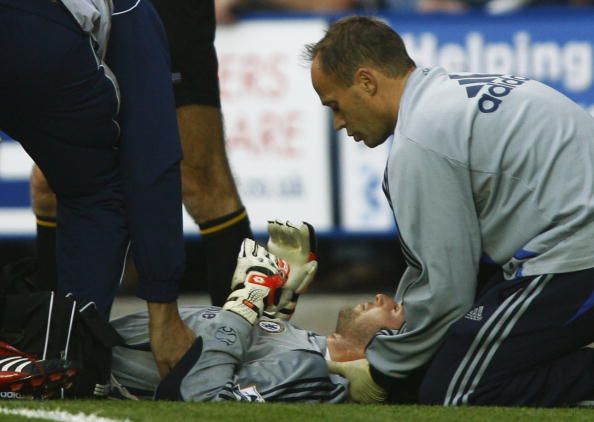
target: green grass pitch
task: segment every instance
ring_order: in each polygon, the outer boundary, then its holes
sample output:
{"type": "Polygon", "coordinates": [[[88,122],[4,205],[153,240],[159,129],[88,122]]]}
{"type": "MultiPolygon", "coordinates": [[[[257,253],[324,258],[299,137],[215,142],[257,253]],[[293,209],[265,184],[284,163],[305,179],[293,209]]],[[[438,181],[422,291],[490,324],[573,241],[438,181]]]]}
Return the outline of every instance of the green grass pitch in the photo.
{"type": "MultiPolygon", "coordinates": [[[[594,409],[576,408],[552,409],[541,409],[480,407],[451,408],[418,406],[359,405],[349,404],[336,405],[306,404],[260,404],[238,403],[193,403],[110,401],[1,401],[0,410],[23,409],[63,410],[73,415],[82,413],[112,420],[149,421],[216,421],[225,420],[241,422],[256,421],[268,421],[272,422],[287,421],[342,421],[346,422],[365,421],[408,421],[413,420],[424,421],[455,422],[478,421],[590,421],[594,420],[594,409]]],[[[6,414],[0,414],[0,421],[28,421],[45,419],[32,419],[6,414]]]]}

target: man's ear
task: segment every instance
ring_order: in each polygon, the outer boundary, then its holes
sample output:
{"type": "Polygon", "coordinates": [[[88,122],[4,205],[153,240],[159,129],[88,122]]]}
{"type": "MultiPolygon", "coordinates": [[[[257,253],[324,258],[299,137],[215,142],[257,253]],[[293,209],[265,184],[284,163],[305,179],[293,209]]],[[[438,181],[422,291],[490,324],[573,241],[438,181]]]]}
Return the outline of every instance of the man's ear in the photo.
{"type": "Polygon", "coordinates": [[[355,84],[366,93],[370,95],[375,95],[378,89],[378,82],[377,78],[375,74],[371,69],[366,67],[358,68],[355,74],[355,84]]]}

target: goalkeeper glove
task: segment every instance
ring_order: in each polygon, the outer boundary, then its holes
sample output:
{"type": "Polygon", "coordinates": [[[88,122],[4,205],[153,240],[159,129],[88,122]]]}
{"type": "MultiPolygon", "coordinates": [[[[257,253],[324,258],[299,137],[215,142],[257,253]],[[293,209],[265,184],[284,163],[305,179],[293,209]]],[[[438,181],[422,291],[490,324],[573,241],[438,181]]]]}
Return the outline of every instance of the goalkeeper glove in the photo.
{"type": "Polygon", "coordinates": [[[225,309],[240,315],[253,325],[262,314],[265,307],[275,308],[275,299],[278,295],[278,289],[282,287],[287,280],[288,264],[271,254],[251,239],[244,239],[240,249],[237,266],[232,279],[232,291],[223,307],[225,309]]]}
{"type": "Polygon", "coordinates": [[[305,291],[314,278],[318,265],[316,254],[317,248],[317,240],[313,226],[305,222],[293,223],[289,221],[283,222],[277,220],[268,222],[269,237],[267,247],[270,252],[288,262],[289,266],[288,280],[281,291],[278,308],[266,312],[267,316],[272,316],[286,320],[290,319],[294,313],[299,295],[305,291]]]}
{"type": "Polygon", "coordinates": [[[342,362],[328,361],[329,372],[341,375],[349,380],[349,396],[350,400],[360,403],[380,403],[386,400],[387,395],[384,389],[375,383],[371,376],[369,362],[365,359],[359,359],[354,361],[342,362]]]}

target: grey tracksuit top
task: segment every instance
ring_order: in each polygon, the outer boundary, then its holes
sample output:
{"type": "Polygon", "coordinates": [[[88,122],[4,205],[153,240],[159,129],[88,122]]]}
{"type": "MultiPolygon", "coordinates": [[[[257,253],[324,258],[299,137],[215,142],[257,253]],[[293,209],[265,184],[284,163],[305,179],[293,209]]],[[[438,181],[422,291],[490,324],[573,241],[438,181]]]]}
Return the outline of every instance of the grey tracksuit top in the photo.
{"type": "Polygon", "coordinates": [[[594,267],[594,119],[584,110],[560,93],[539,82],[509,75],[449,74],[441,68],[414,70],[407,82],[403,93],[384,179],[384,190],[394,213],[400,241],[408,266],[398,286],[395,299],[404,305],[406,323],[399,331],[385,330],[378,333],[365,351],[375,374],[392,378],[403,378],[428,361],[443,339],[448,327],[470,309],[474,301],[478,266],[481,260],[501,265],[507,279],[540,274],[569,272],[594,267]]]}

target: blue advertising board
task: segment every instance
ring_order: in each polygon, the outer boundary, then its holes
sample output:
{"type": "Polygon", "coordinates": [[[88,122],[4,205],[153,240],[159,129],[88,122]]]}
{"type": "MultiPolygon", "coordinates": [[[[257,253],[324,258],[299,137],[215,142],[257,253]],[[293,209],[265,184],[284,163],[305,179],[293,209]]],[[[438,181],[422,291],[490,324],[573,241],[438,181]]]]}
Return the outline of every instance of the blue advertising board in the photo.
{"type": "Polygon", "coordinates": [[[31,169],[30,161],[18,143],[13,140],[6,134],[0,131],[0,208],[25,207],[29,206],[30,202],[27,178],[30,173],[31,169]]]}
{"type": "Polygon", "coordinates": [[[395,30],[402,36],[413,59],[422,67],[442,66],[450,72],[492,73],[511,74],[528,77],[545,83],[562,92],[594,113],[594,8],[573,9],[545,8],[498,16],[492,16],[480,13],[472,13],[456,15],[389,15],[383,16],[395,30]]]}

